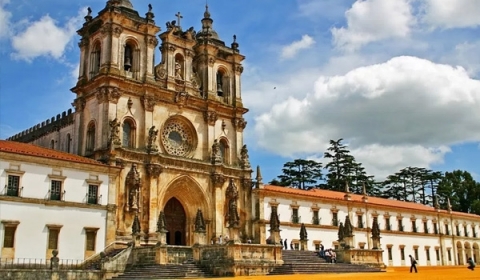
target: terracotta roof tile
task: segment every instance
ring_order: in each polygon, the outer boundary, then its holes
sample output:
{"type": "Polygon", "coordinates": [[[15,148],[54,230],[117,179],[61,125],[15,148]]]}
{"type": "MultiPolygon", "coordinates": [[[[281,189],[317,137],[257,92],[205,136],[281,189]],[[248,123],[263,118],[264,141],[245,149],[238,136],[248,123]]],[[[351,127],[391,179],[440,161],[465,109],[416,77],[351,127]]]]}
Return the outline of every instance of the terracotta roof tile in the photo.
{"type": "MultiPolygon", "coordinates": [[[[315,197],[327,199],[338,200],[344,200],[345,192],[340,192],[328,190],[319,189],[303,190],[287,187],[276,186],[272,185],[264,185],[264,189],[271,192],[299,195],[311,197],[315,197]]],[[[437,212],[433,207],[429,206],[419,203],[408,202],[391,199],[382,198],[369,196],[367,203],[372,205],[385,206],[405,209],[410,210],[437,212]]],[[[468,217],[475,218],[480,218],[480,216],[474,214],[459,212],[451,211],[455,215],[468,217]]],[[[359,202],[363,202],[363,195],[351,194],[351,201],[359,202]]],[[[441,213],[447,213],[447,210],[440,210],[441,213]]]]}
{"type": "Polygon", "coordinates": [[[36,145],[4,140],[0,140],[0,151],[3,152],[34,156],[38,157],[54,159],[71,162],[91,164],[98,165],[106,166],[106,165],[92,159],[65,152],[55,150],[42,147],[36,145]]]}

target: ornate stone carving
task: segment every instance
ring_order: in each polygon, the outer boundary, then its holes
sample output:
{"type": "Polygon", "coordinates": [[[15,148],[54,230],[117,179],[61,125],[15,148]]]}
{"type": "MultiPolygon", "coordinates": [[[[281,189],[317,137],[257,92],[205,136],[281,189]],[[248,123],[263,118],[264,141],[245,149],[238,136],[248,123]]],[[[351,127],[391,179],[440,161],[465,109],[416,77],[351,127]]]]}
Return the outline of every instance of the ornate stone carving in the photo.
{"type": "Polygon", "coordinates": [[[149,130],[146,148],[147,153],[149,154],[158,152],[158,148],[156,144],[157,134],[158,136],[158,130],[155,129],[155,126],[152,126],[149,130]]]}
{"type": "Polygon", "coordinates": [[[280,231],[280,223],[277,210],[277,206],[273,206],[271,207],[270,224],[270,231],[280,231]]]}
{"type": "Polygon", "coordinates": [[[167,72],[164,64],[162,63],[155,66],[155,79],[158,80],[165,79],[167,76],[167,72]]]}
{"type": "Polygon", "coordinates": [[[121,25],[109,23],[105,23],[101,31],[103,34],[107,34],[111,33],[114,37],[119,38],[122,33],[123,33],[123,29],[121,25]]]}
{"type": "Polygon", "coordinates": [[[156,104],[156,101],[154,97],[146,95],[141,98],[143,106],[146,111],[150,111],[151,112],[153,111],[156,104]]]}
{"type": "Polygon", "coordinates": [[[156,232],[168,232],[167,229],[165,216],[163,211],[160,211],[159,216],[157,222],[157,228],[156,232]]]}
{"type": "Polygon", "coordinates": [[[240,132],[244,130],[247,124],[247,120],[246,122],[244,118],[235,118],[234,120],[234,124],[237,131],[241,131],[240,132]]]}
{"type": "Polygon", "coordinates": [[[141,186],[141,180],[136,164],[132,164],[132,167],[128,174],[127,174],[125,182],[126,192],[128,196],[127,199],[127,211],[138,211],[139,209],[139,197],[141,186]]]}
{"type": "Polygon", "coordinates": [[[187,104],[188,98],[189,97],[188,93],[184,92],[177,92],[175,98],[175,103],[181,108],[187,104]]]}
{"type": "Polygon", "coordinates": [[[89,41],[91,40],[87,39],[89,38],[83,37],[78,44],[79,47],[81,48],[85,47],[89,45],[89,41]]]}
{"type": "Polygon", "coordinates": [[[140,234],[141,230],[141,227],[139,219],[137,214],[135,214],[132,226],[132,235],[136,235],[140,234]]]}
{"type": "Polygon", "coordinates": [[[146,36],[145,38],[145,42],[146,42],[148,46],[155,47],[158,45],[158,39],[157,39],[153,36],[146,36]]]}
{"type": "Polygon", "coordinates": [[[244,69],[242,65],[237,65],[235,68],[235,72],[236,74],[240,74],[242,73],[244,69]]]}
{"type": "Polygon", "coordinates": [[[240,164],[243,169],[251,169],[251,164],[250,166],[248,151],[247,146],[246,144],[242,146],[240,153],[240,164]]]}
{"type": "Polygon", "coordinates": [[[105,86],[100,88],[99,87],[98,93],[97,91],[96,97],[99,103],[107,102],[111,102],[115,104],[117,104],[119,99],[121,95],[118,88],[114,87],[105,86]]]}
{"type": "Polygon", "coordinates": [[[176,49],[176,47],[172,45],[168,45],[168,51],[170,52],[174,52],[176,49]]]}
{"type": "Polygon", "coordinates": [[[226,194],[226,200],[228,204],[228,210],[227,215],[228,227],[231,228],[238,228],[239,226],[240,220],[237,207],[238,193],[237,187],[236,187],[234,182],[233,179],[230,179],[229,186],[227,187],[226,194]]]}
{"type": "Polygon", "coordinates": [[[209,57],[208,62],[209,66],[213,66],[216,60],[214,57],[209,57]]]}
{"type": "Polygon", "coordinates": [[[210,126],[214,126],[215,124],[218,119],[217,113],[214,111],[206,111],[204,114],[204,118],[205,120],[210,126]]]}
{"type": "Polygon", "coordinates": [[[226,179],[224,175],[219,173],[212,173],[211,175],[211,179],[214,186],[217,187],[222,187],[226,179]]]}
{"type": "Polygon", "coordinates": [[[161,134],[161,140],[166,152],[171,155],[182,156],[186,156],[195,149],[196,145],[196,139],[193,131],[189,127],[187,123],[177,119],[172,119],[167,121],[163,127],[161,134]]]}
{"type": "Polygon", "coordinates": [[[197,88],[195,89],[199,89],[201,86],[202,82],[200,78],[196,72],[192,72],[192,74],[190,78],[190,80],[192,87],[197,88]]]}
{"type": "Polygon", "coordinates": [[[72,106],[74,106],[76,112],[82,112],[84,109],[86,105],[86,102],[84,98],[82,97],[77,97],[72,104],[72,106]]]}
{"type": "Polygon", "coordinates": [[[205,223],[202,212],[199,208],[197,211],[195,222],[195,232],[206,232],[206,228],[205,223]]]}
{"type": "Polygon", "coordinates": [[[110,130],[110,136],[108,142],[109,147],[112,149],[117,146],[121,145],[120,134],[120,129],[119,131],[120,123],[116,118],[109,122],[110,130]]]}
{"type": "Polygon", "coordinates": [[[125,167],[125,163],[123,159],[116,159],[115,163],[115,167],[116,166],[123,168],[125,167]]]}
{"type": "Polygon", "coordinates": [[[211,159],[211,163],[214,165],[221,165],[222,163],[222,156],[220,150],[220,145],[217,139],[215,139],[213,144],[212,146],[211,159]]]}
{"type": "Polygon", "coordinates": [[[158,177],[161,173],[163,170],[162,166],[157,164],[147,164],[146,167],[146,171],[149,176],[153,178],[158,178],[158,177]]]}
{"type": "Polygon", "coordinates": [[[252,179],[248,178],[242,178],[242,188],[245,189],[252,189],[254,185],[252,179]]]}
{"type": "Polygon", "coordinates": [[[307,238],[308,235],[307,234],[306,228],[304,224],[304,223],[301,224],[300,233],[300,239],[301,241],[305,241],[309,240],[307,238]]]}

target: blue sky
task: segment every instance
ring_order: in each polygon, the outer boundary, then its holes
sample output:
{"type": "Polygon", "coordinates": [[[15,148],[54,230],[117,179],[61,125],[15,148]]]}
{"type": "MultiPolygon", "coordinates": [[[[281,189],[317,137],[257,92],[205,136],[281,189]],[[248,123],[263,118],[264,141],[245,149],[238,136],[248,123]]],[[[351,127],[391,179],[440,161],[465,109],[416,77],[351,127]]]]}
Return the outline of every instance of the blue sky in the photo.
{"type": "MultiPolygon", "coordinates": [[[[246,116],[248,123],[244,138],[249,148],[252,165],[261,165],[265,183],[280,174],[283,163],[298,157],[323,161],[322,156],[330,139],[344,138],[357,160],[363,163],[369,173],[382,178],[407,166],[418,166],[445,171],[463,169],[470,171],[479,179],[480,133],[480,1],[475,0],[258,0],[230,1],[208,0],[215,30],[228,45],[236,33],[241,52],[246,56],[242,81],[243,103],[251,110],[246,116]]],[[[61,0],[0,0],[0,138],[4,139],[70,108],[74,95],[69,89],[76,83],[79,56],[76,31],[81,25],[89,5],[95,15],[106,5],[104,0],[65,1],[61,0]]],[[[192,26],[198,31],[206,2],[198,0],[159,1],[130,0],[142,16],[151,2],[157,23],[164,31],[166,22],[175,19],[175,13],[181,12],[183,16],[181,25],[186,28],[192,26]]]]}

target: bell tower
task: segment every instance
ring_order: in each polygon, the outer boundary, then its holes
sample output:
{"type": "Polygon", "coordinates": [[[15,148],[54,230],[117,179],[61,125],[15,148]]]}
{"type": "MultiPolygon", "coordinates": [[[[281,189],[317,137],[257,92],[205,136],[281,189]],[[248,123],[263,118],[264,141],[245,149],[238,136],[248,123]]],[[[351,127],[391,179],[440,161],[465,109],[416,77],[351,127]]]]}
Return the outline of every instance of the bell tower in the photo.
{"type": "Polygon", "coordinates": [[[138,219],[144,243],[156,242],[156,226],[161,212],[166,217],[167,243],[178,245],[192,245],[194,241],[193,222],[198,210],[202,211],[206,224],[206,232],[208,239],[233,232],[239,232],[238,236],[252,238],[251,213],[251,170],[247,148],[243,141],[243,130],[247,126],[243,116],[248,110],[243,107],[240,88],[243,56],[240,52],[235,35],[230,47],[225,44],[213,28],[213,21],[207,6],[204,13],[201,30],[197,33],[193,27],[183,28],[184,19],[180,12],[174,15],[175,19],[167,22],[165,32],[155,25],[153,7],[149,5],[144,17],[137,12],[129,0],[108,0],[104,8],[93,18],[90,8],[80,31],[80,66],[78,82],[72,90],[77,96],[73,103],[75,109],[76,153],[97,159],[124,168],[118,181],[111,189],[116,191],[117,240],[131,238],[133,221],[138,219]],[[155,47],[160,43],[161,58],[155,66],[155,47]],[[227,187],[238,195],[227,197],[227,187]],[[181,224],[169,225],[169,221],[180,221],[181,224]],[[237,217],[234,224],[230,217],[237,217]]]}

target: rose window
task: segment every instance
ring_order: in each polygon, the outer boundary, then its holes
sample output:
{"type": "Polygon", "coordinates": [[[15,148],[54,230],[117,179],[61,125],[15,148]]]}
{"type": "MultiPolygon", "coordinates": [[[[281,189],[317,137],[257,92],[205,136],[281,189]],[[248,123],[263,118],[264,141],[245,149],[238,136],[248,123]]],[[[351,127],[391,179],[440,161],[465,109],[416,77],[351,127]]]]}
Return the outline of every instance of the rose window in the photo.
{"type": "Polygon", "coordinates": [[[172,155],[181,156],[185,156],[189,154],[194,148],[195,140],[191,129],[188,125],[183,122],[176,120],[170,120],[164,125],[161,136],[162,138],[162,143],[167,153],[172,155]]]}

